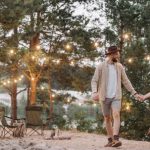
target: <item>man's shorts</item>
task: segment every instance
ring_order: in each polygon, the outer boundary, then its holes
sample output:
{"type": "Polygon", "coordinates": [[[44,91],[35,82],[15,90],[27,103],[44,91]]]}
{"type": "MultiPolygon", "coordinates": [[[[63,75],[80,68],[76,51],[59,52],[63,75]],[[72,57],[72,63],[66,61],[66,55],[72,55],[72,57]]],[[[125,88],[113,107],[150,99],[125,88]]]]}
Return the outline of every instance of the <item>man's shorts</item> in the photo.
{"type": "Polygon", "coordinates": [[[101,106],[103,115],[106,116],[111,115],[111,111],[115,111],[120,112],[121,108],[121,100],[113,99],[115,98],[109,99],[111,98],[106,98],[105,101],[101,102],[101,106]]]}

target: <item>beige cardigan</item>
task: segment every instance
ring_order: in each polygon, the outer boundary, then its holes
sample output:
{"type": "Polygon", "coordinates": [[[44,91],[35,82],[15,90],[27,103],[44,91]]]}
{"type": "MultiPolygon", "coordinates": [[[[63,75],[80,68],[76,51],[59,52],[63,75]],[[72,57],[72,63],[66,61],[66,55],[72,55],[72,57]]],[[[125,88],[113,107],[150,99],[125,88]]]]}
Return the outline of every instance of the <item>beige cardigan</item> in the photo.
{"type": "MultiPolygon", "coordinates": [[[[106,94],[108,74],[108,60],[107,60],[103,62],[98,65],[96,69],[91,82],[92,92],[93,93],[98,93],[99,97],[100,102],[101,101],[104,101],[106,97],[105,96],[106,94]]],[[[123,84],[128,91],[129,91],[133,96],[136,92],[133,87],[126,74],[125,71],[124,67],[119,63],[115,63],[115,65],[117,72],[117,90],[115,98],[119,100],[123,99],[122,98],[122,92],[121,83],[123,83],[123,84]]]]}

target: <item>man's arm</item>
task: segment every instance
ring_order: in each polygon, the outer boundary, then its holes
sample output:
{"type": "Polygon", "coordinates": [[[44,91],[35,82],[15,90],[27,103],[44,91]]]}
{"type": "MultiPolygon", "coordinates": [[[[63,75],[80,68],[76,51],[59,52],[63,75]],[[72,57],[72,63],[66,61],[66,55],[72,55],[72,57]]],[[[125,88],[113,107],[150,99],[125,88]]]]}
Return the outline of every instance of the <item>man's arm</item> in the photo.
{"type": "Polygon", "coordinates": [[[134,89],[130,81],[127,76],[124,68],[123,67],[122,65],[121,68],[121,72],[122,82],[125,87],[131,94],[137,98],[138,98],[138,94],[137,93],[134,89]]]}
{"type": "Polygon", "coordinates": [[[92,94],[99,92],[98,91],[99,80],[101,73],[102,64],[101,64],[96,67],[96,68],[93,76],[91,82],[92,94]]]}

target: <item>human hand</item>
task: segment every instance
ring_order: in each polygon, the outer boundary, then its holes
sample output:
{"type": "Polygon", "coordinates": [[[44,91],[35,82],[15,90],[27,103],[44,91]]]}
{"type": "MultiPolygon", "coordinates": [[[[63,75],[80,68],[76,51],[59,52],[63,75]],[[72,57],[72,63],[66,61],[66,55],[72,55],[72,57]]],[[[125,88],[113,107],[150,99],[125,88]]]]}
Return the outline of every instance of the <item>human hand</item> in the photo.
{"type": "Polygon", "coordinates": [[[143,102],[144,100],[144,96],[140,94],[135,94],[134,96],[136,100],[143,102]]]}
{"type": "Polygon", "coordinates": [[[97,92],[96,92],[92,94],[92,99],[97,102],[99,101],[99,96],[97,92]]]}

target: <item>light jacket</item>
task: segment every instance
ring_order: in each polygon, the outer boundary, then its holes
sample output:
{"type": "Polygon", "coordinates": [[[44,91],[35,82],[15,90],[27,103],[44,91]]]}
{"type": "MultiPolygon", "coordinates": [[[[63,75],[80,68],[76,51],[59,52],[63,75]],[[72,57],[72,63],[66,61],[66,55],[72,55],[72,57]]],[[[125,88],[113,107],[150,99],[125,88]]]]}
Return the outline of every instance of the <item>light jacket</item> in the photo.
{"type": "MultiPolygon", "coordinates": [[[[105,61],[101,63],[97,66],[91,82],[92,92],[92,94],[97,93],[98,93],[99,97],[100,102],[101,101],[105,101],[106,97],[106,92],[108,81],[108,70],[109,72],[108,65],[108,60],[105,61]]],[[[122,66],[123,65],[117,62],[116,64],[115,62],[115,66],[117,71],[117,88],[115,98],[119,100],[123,99],[122,98],[122,92],[121,83],[123,83],[123,84],[128,91],[133,95],[136,93],[137,93],[134,89],[126,74],[124,67],[122,66]]]]}

